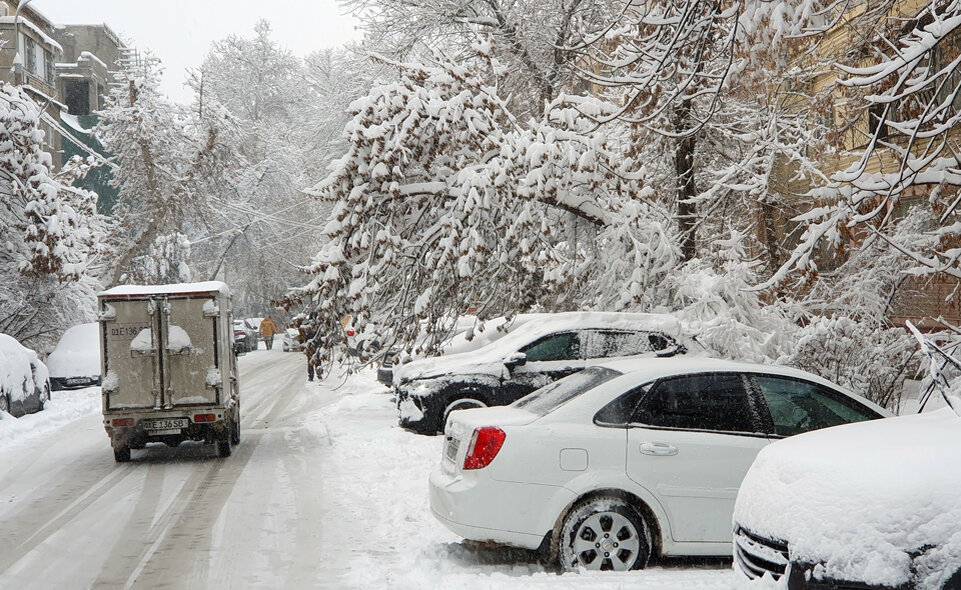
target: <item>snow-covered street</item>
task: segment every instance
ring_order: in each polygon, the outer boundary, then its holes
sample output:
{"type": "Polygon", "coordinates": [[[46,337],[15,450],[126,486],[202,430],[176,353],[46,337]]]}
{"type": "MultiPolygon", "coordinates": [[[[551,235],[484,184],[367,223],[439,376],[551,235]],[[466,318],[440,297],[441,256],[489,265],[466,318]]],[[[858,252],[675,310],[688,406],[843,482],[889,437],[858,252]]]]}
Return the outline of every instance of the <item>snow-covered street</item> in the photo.
{"type": "Polygon", "coordinates": [[[253,352],[241,358],[243,442],[228,459],[217,458],[215,447],[186,442],[175,450],[156,443],[134,453],[130,464],[115,464],[101,423],[99,388],[55,393],[44,412],[0,422],[0,531],[0,588],[195,588],[199,587],[330,588],[618,588],[637,585],[655,589],[731,587],[729,561],[660,562],[640,572],[558,575],[538,562],[533,554],[465,544],[434,520],[427,507],[427,474],[440,455],[441,438],[416,436],[398,428],[388,392],[368,373],[310,383],[304,379],[304,357],[275,350],[253,352]]]}

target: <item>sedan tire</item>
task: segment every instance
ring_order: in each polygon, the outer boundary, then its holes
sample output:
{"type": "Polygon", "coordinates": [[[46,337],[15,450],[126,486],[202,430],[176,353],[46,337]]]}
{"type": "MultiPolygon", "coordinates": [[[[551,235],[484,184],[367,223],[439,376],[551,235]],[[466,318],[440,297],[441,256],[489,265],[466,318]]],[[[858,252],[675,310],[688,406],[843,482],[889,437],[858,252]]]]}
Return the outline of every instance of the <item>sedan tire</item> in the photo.
{"type": "Polygon", "coordinates": [[[565,518],[561,528],[558,553],[561,567],[566,571],[577,571],[581,568],[598,571],[625,571],[645,568],[651,554],[651,538],[647,524],[635,508],[620,498],[609,495],[601,495],[586,500],[575,506],[565,518]]]}

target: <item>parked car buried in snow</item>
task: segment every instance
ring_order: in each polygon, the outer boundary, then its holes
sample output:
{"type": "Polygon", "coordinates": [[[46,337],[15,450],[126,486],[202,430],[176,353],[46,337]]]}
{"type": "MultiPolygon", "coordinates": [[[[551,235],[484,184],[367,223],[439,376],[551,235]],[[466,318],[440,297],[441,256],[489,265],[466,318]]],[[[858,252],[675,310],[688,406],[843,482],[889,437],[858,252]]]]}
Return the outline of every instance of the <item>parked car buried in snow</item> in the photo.
{"type": "Polygon", "coordinates": [[[50,388],[47,368],[34,351],[21,345],[15,338],[5,334],[0,334],[0,412],[6,412],[15,417],[43,410],[45,402],[50,399],[50,388]]]}
{"type": "Polygon", "coordinates": [[[47,359],[47,365],[50,372],[50,382],[53,390],[73,389],[101,385],[101,367],[99,343],[100,339],[100,325],[94,322],[71,327],[63,335],[53,351],[47,359]]]}
{"type": "Polygon", "coordinates": [[[298,330],[294,328],[286,328],[282,334],[282,350],[285,352],[300,351],[302,347],[300,341],[299,343],[300,337],[298,330]]]}
{"type": "MultiPolygon", "coordinates": [[[[544,317],[549,314],[533,313],[535,314],[518,314],[509,319],[505,317],[492,318],[483,322],[483,331],[476,328],[480,320],[475,316],[459,316],[446,334],[441,349],[442,354],[449,355],[473,351],[483,347],[517,330],[531,320],[544,317]]],[[[393,368],[402,365],[409,361],[398,347],[384,352],[377,374],[377,380],[390,388],[393,384],[393,368]]],[[[420,347],[427,338],[427,334],[423,334],[416,345],[420,347]]]]}
{"type": "Polygon", "coordinates": [[[401,426],[418,433],[433,434],[442,432],[447,418],[455,410],[508,404],[549,383],[607,359],[626,356],[646,355],[652,357],[665,357],[686,353],[689,347],[701,348],[696,341],[684,334],[677,319],[669,315],[602,312],[569,312],[550,314],[528,321],[521,327],[500,339],[474,351],[415,361],[394,369],[394,379],[401,426]]]}
{"type": "Polygon", "coordinates": [[[230,292],[222,281],[154,286],[119,286],[100,293],[97,300],[102,328],[101,352],[103,381],[102,388],[104,424],[118,462],[130,461],[132,448],[142,448],[149,442],[162,442],[174,447],[187,439],[216,444],[220,456],[230,456],[232,444],[240,443],[240,404],[237,364],[234,352],[230,292]]]}
{"type": "Polygon", "coordinates": [[[681,356],[670,359],[623,359],[605,362],[542,388],[507,407],[464,410],[450,414],[440,465],[430,474],[430,509],[438,520],[463,538],[540,550],[557,559],[564,569],[625,570],[644,567],[650,556],[731,556],[731,522],[737,488],[759,450],[786,434],[889,415],[883,409],[814,375],[788,368],[681,356]]]}
{"type": "Polygon", "coordinates": [[[739,493],[735,509],[735,566],[739,588],[830,589],[873,589],[961,590],[961,416],[947,408],[938,411],[828,429],[778,442],[763,450],[746,476],[739,493]]]}

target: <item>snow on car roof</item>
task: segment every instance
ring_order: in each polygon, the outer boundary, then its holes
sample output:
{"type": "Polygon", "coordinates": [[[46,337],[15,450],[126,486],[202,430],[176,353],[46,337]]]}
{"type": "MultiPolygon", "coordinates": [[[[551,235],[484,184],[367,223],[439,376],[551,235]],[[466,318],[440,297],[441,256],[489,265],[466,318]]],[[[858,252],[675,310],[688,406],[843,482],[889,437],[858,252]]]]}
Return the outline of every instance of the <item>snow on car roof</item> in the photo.
{"type": "Polygon", "coordinates": [[[682,336],[682,327],[680,321],[671,315],[659,314],[612,312],[561,312],[533,318],[523,324],[523,328],[512,332],[506,336],[474,352],[480,357],[489,349],[493,351],[512,350],[545,335],[559,331],[585,329],[625,329],[658,331],[673,336],[682,336]]]}
{"type": "Polygon", "coordinates": [[[185,293],[193,293],[216,292],[229,296],[230,292],[226,284],[220,281],[205,281],[207,282],[183,283],[159,285],[125,285],[117,286],[99,293],[99,296],[128,296],[185,293]]]}
{"type": "MultiPolygon", "coordinates": [[[[762,450],[742,484],[735,508],[735,521],[756,535],[789,543],[793,560],[824,564],[824,575],[837,579],[862,581],[872,586],[903,587],[911,578],[913,568],[922,573],[951,571],[961,557],[961,469],[961,418],[947,408],[935,412],[842,425],[783,439],[762,450]],[[911,552],[921,553],[912,560],[911,552]]],[[[941,587],[918,579],[917,587],[941,587]]]]}

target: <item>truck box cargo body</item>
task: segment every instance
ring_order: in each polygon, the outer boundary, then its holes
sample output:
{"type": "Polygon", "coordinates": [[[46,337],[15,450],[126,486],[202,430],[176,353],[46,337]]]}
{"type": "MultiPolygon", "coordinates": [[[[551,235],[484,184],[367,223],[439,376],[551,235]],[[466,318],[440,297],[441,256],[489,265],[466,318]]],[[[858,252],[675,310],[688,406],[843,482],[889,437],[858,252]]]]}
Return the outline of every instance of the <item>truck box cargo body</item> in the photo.
{"type": "Polygon", "coordinates": [[[222,281],[154,286],[119,286],[98,294],[99,320],[101,324],[102,394],[104,425],[113,445],[116,461],[129,461],[131,448],[142,448],[148,442],[162,442],[175,446],[186,439],[217,443],[221,456],[230,455],[230,445],[239,443],[239,389],[236,358],[233,348],[233,328],[230,292],[222,281]]]}

